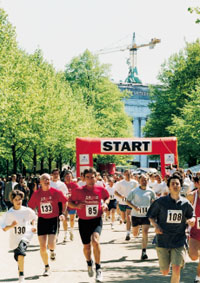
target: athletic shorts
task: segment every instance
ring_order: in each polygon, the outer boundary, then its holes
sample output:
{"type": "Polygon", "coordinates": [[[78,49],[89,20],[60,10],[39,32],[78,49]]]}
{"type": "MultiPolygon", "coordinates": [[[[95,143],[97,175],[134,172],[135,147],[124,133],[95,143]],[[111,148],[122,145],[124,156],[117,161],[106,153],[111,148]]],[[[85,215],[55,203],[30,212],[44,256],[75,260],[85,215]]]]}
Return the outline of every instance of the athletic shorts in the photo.
{"type": "Polygon", "coordinates": [[[120,211],[125,212],[126,212],[127,208],[128,209],[132,210],[132,208],[127,205],[125,205],[119,204],[119,207],[120,211]]]}
{"type": "Polygon", "coordinates": [[[78,223],[79,231],[81,238],[83,244],[89,244],[91,241],[91,237],[94,232],[98,233],[100,235],[101,233],[103,224],[102,219],[101,217],[97,218],[87,220],[81,219],[79,217],[78,223]]]}
{"type": "Polygon", "coordinates": [[[169,249],[160,247],[156,247],[157,254],[158,256],[160,269],[161,271],[168,270],[170,265],[170,264],[179,266],[183,267],[185,262],[186,250],[184,246],[177,248],[173,248],[169,249]]]}
{"type": "Polygon", "coordinates": [[[72,215],[76,214],[77,210],[69,209],[67,209],[67,211],[69,215],[72,215]]]}
{"type": "Polygon", "coordinates": [[[58,225],[58,219],[57,217],[53,218],[46,219],[46,218],[39,217],[38,220],[37,228],[37,232],[38,236],[45,235],[55,234],[57,233],[58,225]]]}
{"type": "Polygon", "coordinates": [[[109,212],[111,209],[116,209],[117,207],[117,201],[115,198],[114,200],[110,200],[109,204],[108,205],[109,212]]]}
{"type": "Polygon", "coordinates": [[[14,251],[14,257],[16,261],[18,261],[18,257],[19,255],[26,256],[26,252],[27,246],[28,245],[26,241],[22,240],[21,240],[18,246],[14,251]]]}
{"type": "Polygon", "coordinates": [[[137,217],[133,216],[131,217],[132,223],[132,227],[135,227],[141,225],[150,225],[150,222],[148,217],[137,217]]]}

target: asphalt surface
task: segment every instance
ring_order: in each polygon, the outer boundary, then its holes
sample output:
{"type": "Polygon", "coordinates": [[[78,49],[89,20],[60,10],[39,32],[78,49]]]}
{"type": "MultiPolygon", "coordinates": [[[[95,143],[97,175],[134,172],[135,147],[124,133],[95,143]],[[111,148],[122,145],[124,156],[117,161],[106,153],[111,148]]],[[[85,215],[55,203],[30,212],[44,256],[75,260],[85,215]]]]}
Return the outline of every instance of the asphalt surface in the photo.
{"type": "MultiPolygon", "coordinates": [[[[148,260],[140,261],[141,251],[141,235],[134,239],[131,235],[131,240],[127,242],[125,239],[126,233],[124,224],[120,225],[117,220],[113,230],[112,230],[109,222],[104,221],[103,231],[101,237],[101,262],[104,282],[109,283],[119,283],[144,282],[161,283],[170,282],[170,276],[165,277],[160,274],[155,247],[152,243],[154,232],[153,228],[150,228],[148,250],[147,248],[148,260]]],[[[34,236],[30,245],[27,251],[27,255],[25,258],[25,278],[27,283],[41,283],[45,282],[52,283],[89,283],[96,282],[95,277],[91,278],[88,277],[86,264],[82,249],[82,245],[77,228],[77,221],[76,219],[74,235],[74,241],[68,240],[66,244],[63,244],[64,233],[61,225],[61,228],[56,249],[56,261],[50,262],[51,274],[48,278],[42,276],[44,268],[40,254],[37,235],[34,236]]],[[[18,282],[18,278],[17,265],[13,257],[13,253],[9,249],[9,239],[8,241],[9,232],[0,231],[0,249],[1,253],[0,272],[0,282],[18,282]]],[[[187,256],[186,265],[181,274],[181,282],[184,283],[194,282],[196,270],[197,262],[192,262],[187,256]]]]}

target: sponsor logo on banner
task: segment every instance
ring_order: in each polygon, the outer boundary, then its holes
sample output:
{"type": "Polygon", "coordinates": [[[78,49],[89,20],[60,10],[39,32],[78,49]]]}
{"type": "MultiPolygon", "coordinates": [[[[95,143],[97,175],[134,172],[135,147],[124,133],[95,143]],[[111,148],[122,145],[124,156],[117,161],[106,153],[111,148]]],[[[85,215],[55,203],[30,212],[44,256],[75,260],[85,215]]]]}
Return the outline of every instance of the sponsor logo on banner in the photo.
{"type": "Polygon", "coordinates": [[[101,152],[128,152],[132,153],[139,152],[141,153],[146,152],[152,152],[152,141],[150,140],[101,140],[101,152]]]}

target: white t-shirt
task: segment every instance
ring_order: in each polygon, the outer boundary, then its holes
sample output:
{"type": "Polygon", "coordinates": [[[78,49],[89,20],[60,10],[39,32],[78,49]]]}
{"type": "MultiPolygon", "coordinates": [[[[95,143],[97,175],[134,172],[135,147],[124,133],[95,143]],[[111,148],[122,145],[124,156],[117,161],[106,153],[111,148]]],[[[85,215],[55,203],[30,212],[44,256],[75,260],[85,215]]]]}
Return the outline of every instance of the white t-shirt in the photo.
{"type": "Polygon", "coordinates": [[[22,239],[27,241],[29,242],[33,236],[33,232],[31,231],[32,225],[31,226],[30,222],[37,219],[35,212],[32,209],[28,207],[23,206],[18,210],[17,210],[12,207],[6,212],[3,218],[1,225],[2,229],[9,225],[11,225],[13,221],[17,221],[17,225],[9,230],[10,234],[9,245],[10,243],[10,249],[16,249],[22,239]]]}
{"type": "MultiPolygon", "coordinates": [[[[122,180],[116,183],[115,188],[115,189],[120,195],[124,195],[124,196],[126,199],[128,195],[131,190],[136,188],[138,186],[138,182],[134,180],[126,181],[125,179],[123,180],[122,180]]],[[[119,204],[123,205],[127,205],[127,203],[120,198],[119,199],[119,204]]]]}
{"type": "Polygon", "coordinates": [[[140,211],[136,211],[135,209],[132,209],[131,214],[132,216],[139,217],[146,217],[146,214],[149,208],[152,203],[156,198],[155,192],[151,189],[147,187],[146,190],[144,190],[139,187],[137,187],[137,188],[131,191],[128,196],[127,199],[129,201],[134,205],[140,208],[140,211]]]}
{"type": "Polygon", "coordinates": [[[109,193],[110,199],[111,200],[117,199],[116,198],[116,197],[114,193],[115,191],[115,185],[114,185],[111,187],[107,184],[106,188],[109,193]]]}
{"type": "Polygon", "coordinates": [[[68,194],[68,189],[65,183],[59,180],[56,182],[50,181],[50,187],[54,188],[58,190],[62,191],[65,196],[68,194]]]}
{"type": "Polygon", "coordinates": [[[157,195],[164,196],[165,193],[167,192],[167,193],[169,192],[166,182],[162,181],[164,182],[158,183],[156,184],[153,189],[156,194],[157,195]]]}
{"type": "Polygon", "coordinates": [[[149,178],[148,185],[148,187],[154,190],[154,187],[156,187],[157,183],[156,179],[153,183],[149,178]]]}

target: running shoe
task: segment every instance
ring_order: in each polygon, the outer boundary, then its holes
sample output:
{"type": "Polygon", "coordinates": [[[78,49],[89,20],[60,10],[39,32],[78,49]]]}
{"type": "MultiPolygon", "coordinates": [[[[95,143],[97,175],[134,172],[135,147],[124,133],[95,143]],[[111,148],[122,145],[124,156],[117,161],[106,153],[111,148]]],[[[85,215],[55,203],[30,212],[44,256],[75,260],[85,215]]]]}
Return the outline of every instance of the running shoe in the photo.
{"type": "Polygon", "coordinates": [[[103,277],[101,269],[98,269],[96,272],[96,282],[103,282],[103,277]]]}
{"type": "Polygon", "coordinates": [[[57,260],[56,259],[56,253],[54,251],[50,251],[50,259],[53,261],[57,260]]]}
{"type": "Polygon", "coordinates": [[[115,224],[111,223],[111,229],[114,229],[114,225],[115,224]]]}
{"type": "Polygon", "coordinates": [[[72,231],[70,231],[70,240],[73,241],[74,239],[74,235],[72,231]]]}
{"type": "Polygon", "coordinates": [[[195,278],[194,283],[200,283],[200,280],[196,279],[195,278]]]}
{"type": "Polygon", "coordinates": [[[88,275],[89,277],[93,277],[94,276],[93,263],[93,261],[91,266],[88,265],[88,275]]]}
{"type": "Polygon", "coordinates": [[[148,257],[146,253],[146,252],[143,251],[141,256],[141,260],[145,260],[149,258],[148,257]]]}
{"type": "Polygon", "coordinates": [[[50,267],[45,267],[45,269],[43,275],[44,276],[46,277],[50,275],[50,267]]]}
{"type": "Polygon", "coordinates": [[[24,276],[19,276],[19,283],[25,283],[25,281],[24,276]]]}
{"type": "Polygon", "coordinates": [[[130,240],[130,236],[131,235],[127,234],[125,240],[128,241],[130,240]]]}

